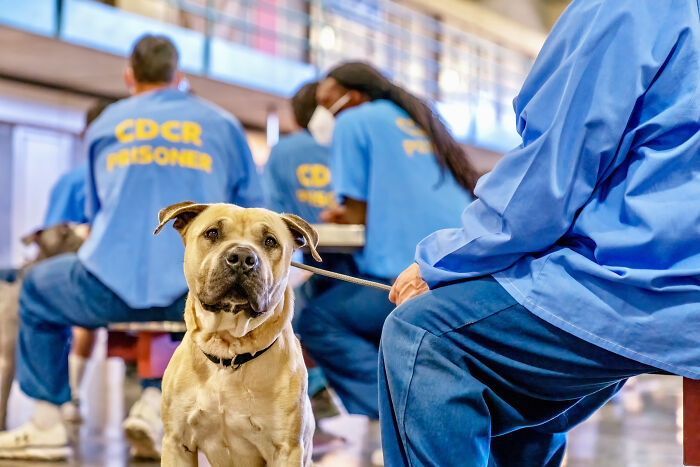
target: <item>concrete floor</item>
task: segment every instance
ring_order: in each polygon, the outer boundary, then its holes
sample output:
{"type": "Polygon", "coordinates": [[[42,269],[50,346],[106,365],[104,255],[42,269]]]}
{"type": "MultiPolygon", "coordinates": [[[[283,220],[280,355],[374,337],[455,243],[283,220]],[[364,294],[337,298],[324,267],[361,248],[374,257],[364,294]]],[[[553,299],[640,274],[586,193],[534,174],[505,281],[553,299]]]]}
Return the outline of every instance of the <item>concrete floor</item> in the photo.
{"type": "MultiPolygon", "coordinates": [[[[677,420],[681,394],[681,379],[676,377],[656,376],[643,376],[636,379],[621,394],[588,420],[570,432],[567,456],[564,466],[569,467],[672,467],[682,466],[682,450],[679,440],[679,428],[677,420]]],[[[71,463],[59,464],[86,467],[118,467],[131,466],[148,467],[160,465],[156,463],[129,461],[127,454],[127,448],[118,430],[118,425],[97,431],[94,424],[87,423],[81,428],[79,436],[78,457],[71,463]]],[[[342,430],[352,441],[343,449],[332,451],[319,459],[319,465],[343,467],[369,465],[367,453],[359,444],[360,432],[365,429],[356,418],[335,419],[330,428],[342,430]]],[[[45,467],[51,463],[0,462],[0,467],[45,467]]],[[[126,399],[133,399],[134,384],[128,382],[126,399]]],[[[119,409],[112,404],[112,411],[119,409]]],[[[114,420],[110,415],[106,420],[114,420]]]]}

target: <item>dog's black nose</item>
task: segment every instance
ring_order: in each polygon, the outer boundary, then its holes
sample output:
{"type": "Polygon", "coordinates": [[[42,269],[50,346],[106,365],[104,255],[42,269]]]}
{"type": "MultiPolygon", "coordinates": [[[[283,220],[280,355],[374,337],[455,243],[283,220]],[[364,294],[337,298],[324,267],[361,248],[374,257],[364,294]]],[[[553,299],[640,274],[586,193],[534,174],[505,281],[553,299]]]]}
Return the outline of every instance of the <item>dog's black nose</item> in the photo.
{"type": "Polygon", "coordinates": [[[229,266],[235,270],[245,272],[255,268],[259,262],[258,257],[254,251],[250,248],[245,246],[236,246],[227,251],[226,261],[229,266]]]}

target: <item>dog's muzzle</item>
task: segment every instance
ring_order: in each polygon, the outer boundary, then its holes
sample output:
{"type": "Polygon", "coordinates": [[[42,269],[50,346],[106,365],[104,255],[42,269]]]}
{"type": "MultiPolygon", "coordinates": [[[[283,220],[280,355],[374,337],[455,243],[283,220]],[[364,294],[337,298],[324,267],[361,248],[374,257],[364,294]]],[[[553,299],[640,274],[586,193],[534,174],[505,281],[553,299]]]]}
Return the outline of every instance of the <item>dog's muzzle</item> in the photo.
{"type": "Polygon", "coordinates": [[[200,300],[205,310],[215,313],[222,312],[238,313],[242,311],[252,317],[256,317],[262,314],[259,310],[261,304],[258,303],[259,275],[261,264],[260,258],[251,247],[243,245],[235,245],[224,252],[219,259],[217,271],[210,276],[210,285],[206,287],[205,292],[200,294],[200,300]]]}

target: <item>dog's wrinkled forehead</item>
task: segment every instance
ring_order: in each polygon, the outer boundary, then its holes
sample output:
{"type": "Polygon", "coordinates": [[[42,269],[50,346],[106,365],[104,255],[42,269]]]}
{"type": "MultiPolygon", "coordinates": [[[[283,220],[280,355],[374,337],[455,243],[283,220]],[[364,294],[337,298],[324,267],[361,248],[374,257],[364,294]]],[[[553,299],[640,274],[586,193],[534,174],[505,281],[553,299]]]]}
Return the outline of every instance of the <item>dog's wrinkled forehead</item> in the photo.
{"type": "MultiPolygon", "coordinates": [[[[248,243],[256,239],[265,233],[270,233],[280,236],[290,235],[286,225],[278,215],[269,211],[261,209],[245,209],[235,206],[224,205],[220,206],[215,205],[207,209],[193,220],[185,235],[185,243],[189,244],[199,237],[211,240],[217,240],[221,242],[211,242],[212,246],[222,242],[239,242],[248,243]]],[[[284,238],[278,238],[279,242],[287,240],[284,238]]]]}
{"type": "Polygon", "coordinates": [[[211,236],[249,235],[253,228],[264,229],[266,225],[269,230],[279,235],[285,236],[293,241],[295,249],[307,245],[317,262],[322,260],[316,251],[318,240],[318,235],[311,225],[303,219],[293,214],[278,214],[262,208],[243,208],[228,204],[198,204],[190,201],[186,201],[166,207],[159,212],[159,224],[155,231],[156,235],[170,220],[174,220],[173,226],[181,235],[186,246],[197,238],[209,235],[207,231],[212,230],[211,236]],[[223,233],[220,227],[225,227],[223,233]]]}

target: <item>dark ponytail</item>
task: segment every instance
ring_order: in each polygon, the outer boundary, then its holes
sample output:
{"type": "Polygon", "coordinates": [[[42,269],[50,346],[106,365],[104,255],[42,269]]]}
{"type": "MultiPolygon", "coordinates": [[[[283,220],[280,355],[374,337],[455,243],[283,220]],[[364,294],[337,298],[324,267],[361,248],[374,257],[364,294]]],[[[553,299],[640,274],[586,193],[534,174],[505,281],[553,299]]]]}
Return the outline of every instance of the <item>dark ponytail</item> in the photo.
{"type": "Polygon", "coordinates": [[[386,99],[391,101],[404,110],[427,135],[433,146],[435,160],[443,170],[447,169],[461,186],[471,194],[478,178],[477,174],[462,146],[455,141],[437,114],[423,101],[402,88],[393,84],[377,70],[369,64],[358,62],[351,62],[340,65],[329,72],[327,76],[334,79],[342,86],[351,90],[356,90],[365,94],[372,100],[386,99]]]}

